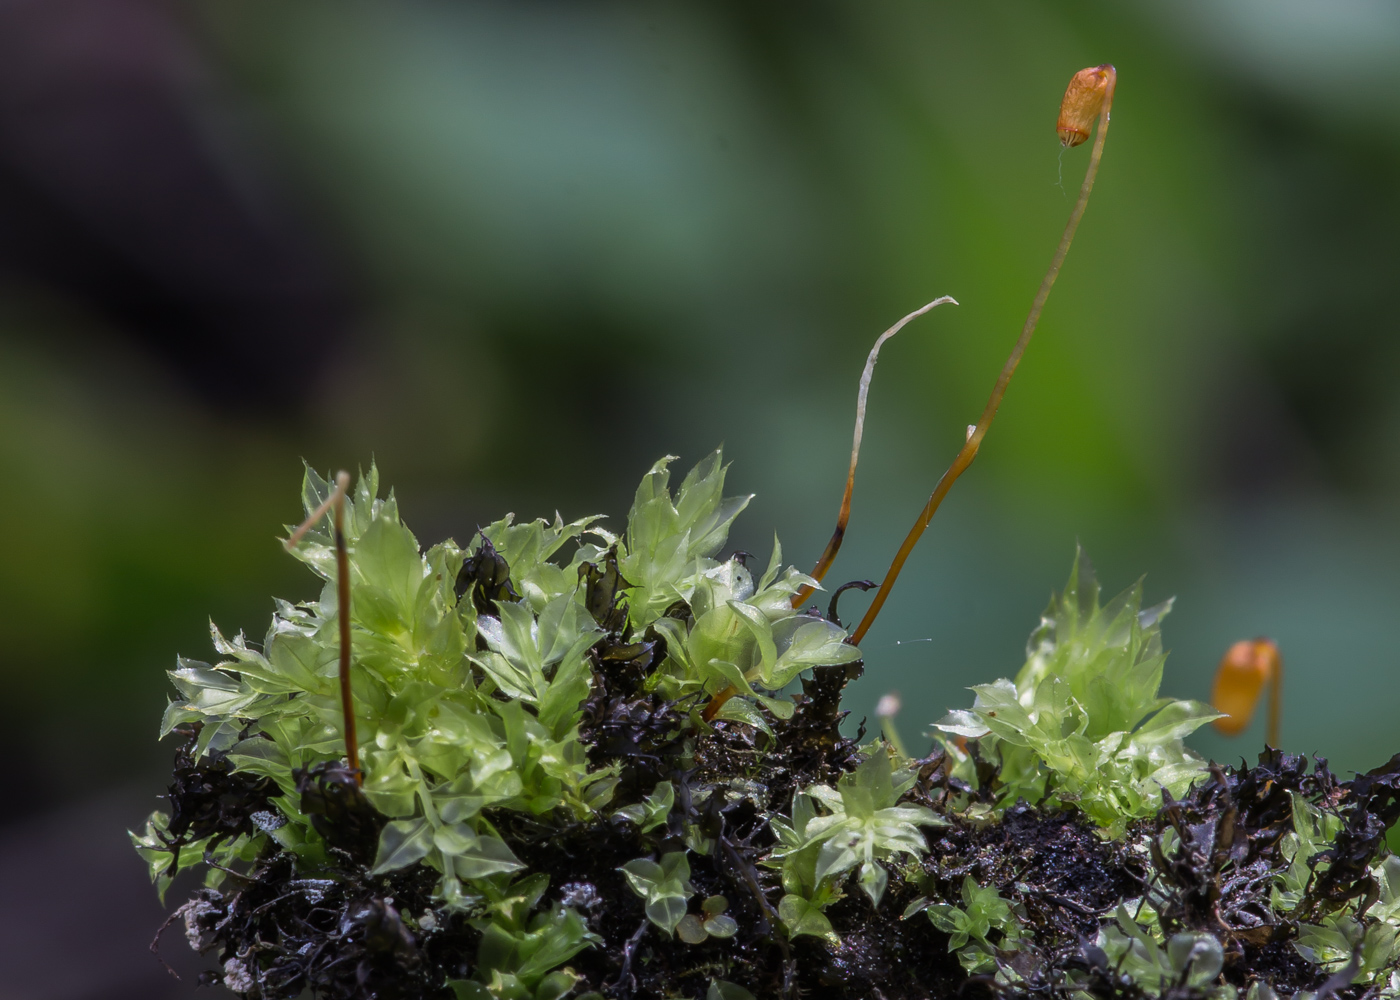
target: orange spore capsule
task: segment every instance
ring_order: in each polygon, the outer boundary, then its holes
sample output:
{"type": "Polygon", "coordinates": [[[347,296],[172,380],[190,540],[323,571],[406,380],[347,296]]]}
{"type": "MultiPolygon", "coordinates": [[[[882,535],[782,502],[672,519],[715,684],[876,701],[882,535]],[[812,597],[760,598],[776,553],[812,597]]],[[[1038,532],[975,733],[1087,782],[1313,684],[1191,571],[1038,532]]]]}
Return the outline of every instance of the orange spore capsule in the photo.
{"type": "Polygon", "coordinates": [[[1243,640],[1232,645],[1220,662],[1213,686],[1211,700],[1214,707],[1225,715],[1213,723],[1218,730],[1229,736],[1238,735],[1248,727],[1264,686],[1270,683],[1277,684],[1281,668],[1281,658],[1277,645],[1268,639],[1243,640]]]}
{"type": "Polygon", "coordinates": [[[1113,65],[1105,64],[1100,66],[1085,68],[1073,76],[1064,94],[1057,124],[1057,132],[1064,147],[1073,147],[1085,142],[1090,136],[1095,120],[1100,113],[1114,70],[1113,65]]]}

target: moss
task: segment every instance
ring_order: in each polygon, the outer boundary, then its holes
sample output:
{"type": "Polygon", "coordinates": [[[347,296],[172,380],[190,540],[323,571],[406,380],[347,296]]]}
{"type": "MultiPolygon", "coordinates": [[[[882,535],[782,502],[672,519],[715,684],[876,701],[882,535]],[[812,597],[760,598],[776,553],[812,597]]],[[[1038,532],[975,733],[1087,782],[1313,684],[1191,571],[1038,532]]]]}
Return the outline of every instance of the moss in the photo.
{"type": "MultiPolygon", "coordinates": [[[[664,460],[645,477],[622,537],[585,521],[489,525],[463,550],[450,540],[423,551],[369,472],[348,504],[354,706],[364,748],[363,787],[343,760],[333,539],[313,531],[296,552],[327,584],[318,601],[280,605],[262,644],[213,632],[221,662],[179,661],[165,730],[182,736],[168,807],[134,838],[163,892],[177,870],[203,867],[207,883],[179,910],[189,944],[218,962],[206,977],[249,997],[393,998],[752,997],[916,998],[974,994],[1201,998],[1253,991],[1393,994],[1400,925],[1400,866],[1383,839],[1400,814],[1400,760],[1348,782],[1269,749],[1255,769],[1214,767],[1184,749],[1180,737],[1212,715],[1206,707],[1160,697],[1162,606],[1142,610],[1138,588],[1104,606],[1084,557],[1034,635],[1018,678],[978,688],[977,704],[944,720],[945,742],[928,757],[910,760],[883,741],[842,736],[841,693],[864,664],[834,616],[792,609],[793,596],[816,581],[783,564],[778,546],[762,574],[719,552],[746,499],[723,497],[724,467],[717,452],[700,463],[673,494],[664,460]]],[[[303,498],[312,511],[330,494],[327,482],[308,469],[303,498]]]]}

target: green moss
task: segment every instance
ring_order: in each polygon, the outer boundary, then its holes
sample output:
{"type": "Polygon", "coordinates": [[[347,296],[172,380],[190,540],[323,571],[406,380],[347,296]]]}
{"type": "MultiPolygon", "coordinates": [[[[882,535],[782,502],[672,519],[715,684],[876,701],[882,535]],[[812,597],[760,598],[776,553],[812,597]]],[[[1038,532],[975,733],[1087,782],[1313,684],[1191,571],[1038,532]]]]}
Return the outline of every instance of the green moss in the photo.
{"type": "MultiPolygon", "coordinates": [[[[1081,549],[1064,591],[1053,598],[1027,645],[1027,661],[1015,679],[974,686],[977,697],[971,710],[953,711],[937,725],[941,731],[977,741],[973,752],[997,763],[996,798],[998,809],[1021,800],[1049,805],[1073,804],[1115,836],[1122,834],[1129,821],[1156,813],[1164,790],[1178,797],[1205,769],[1205,761],[1184,746],[1183,737],[1220,715],[1202,703],[1158,696],[1165,656],[1159,626],[1172,601],[1142,610],[1140,582],[1102,607],[1092,565],[1081,549]]],[[[962,773],[975,781],[975,766],[965,750],[953,749],[963,760],[962,773]]]]}
{"type": "MultiPolygon", "coordinates": [[[[181,909],[192,946],[219,952],[222,982],[251,997],[557,1000],[571,993],[736,998],[822,989],[834,996],[912,998],[993,981],[1003,993],[1082,998],[1226,1000],[1240,988],[1309,990],[1355,982],[1386,998],[1400,993],[1400,871],[1383,838],[1400,813],[1400,760],[1347,784],[1270,750],[1255,771],[1209,768],[1181,739],[1215,715],[1204,704],[1161,697],[1163,605],[1142,610],[1140,585],[1104,605],[1084,554],[1030,639],[1027,662],[1015,678],[977,686],[974,706],[939,723],[943,749],[915,761],[880,739],[861,746],[839,734],[841,688],[863,667],[840,625],[791,606],[811,577],[784,565],[778,543],[761,575],[719,552],[746,499],[723,497],[724,467],[716,451],[670,491],[667,458],[647,472],[621,537],[590,519],[492,523],[464,548],[449,540],[423,550],[369,469],[346,504],[354,706],[362,746],[363,789],[343,761],[335,555],[331,535],[317,527],[293,551],[324,583],[317,600],[279,603],[262,643],[212,630],[217,662],[178,661],[161,734],[184,734],[168,814],[156,813],[134,840],[162,894],[180,870],[203,867],[206,887],[181,909]]],[[[302,498],[309,512],[329,496],[328,482],[308,468],[302,498]]]]}

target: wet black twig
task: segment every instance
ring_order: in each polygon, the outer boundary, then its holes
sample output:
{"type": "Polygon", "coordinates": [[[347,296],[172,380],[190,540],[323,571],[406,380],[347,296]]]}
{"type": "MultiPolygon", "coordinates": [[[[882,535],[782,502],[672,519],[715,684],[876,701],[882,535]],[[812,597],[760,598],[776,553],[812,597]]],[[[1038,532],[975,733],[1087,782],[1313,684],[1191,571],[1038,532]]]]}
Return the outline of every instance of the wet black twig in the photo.
{"type": "Polygon", "coordinates": [[[1096,919],[1100,916],[1102,911],[1095,911],[1069,898],[1053,892],[1029,887],[1020,887],[1023,893],[1059,906],[1085,918],[1096,919]]]}
{"type": "Polygon", "coordinates": [[[843,626],[838,615],[838,606],[839,600],[844,593],[851,589],[858,589],[864,592],[874,589],[877,585],[873,580],[855,580],[846,583],[837,588],[833,593],[828,606],[827,619],[839,627],[843,626]]]}
{"type": "Polygon", "coordinates": [[[719,842],[730,862],[735,868],[759,905],[768,926],[768,932],[782,952],[785,966],[784,983],[784,996],[793,997],[796,986],[795,974],[790,974],[788,967],[793,966],[791,951],[787,940],[781,929],[778,915],[762,890],[752,866],[744,860],[726,836],[721,832],[719,842]]]}
{"type": "Polygon", "coordinates": [[[635,952],[650,925],[649,919],[644,918],[636,930],[624,945],[622,968],[613,989],[620,990],[619,996],[624,997],[630,996],[636,984],[631,968],[635,952]]]}

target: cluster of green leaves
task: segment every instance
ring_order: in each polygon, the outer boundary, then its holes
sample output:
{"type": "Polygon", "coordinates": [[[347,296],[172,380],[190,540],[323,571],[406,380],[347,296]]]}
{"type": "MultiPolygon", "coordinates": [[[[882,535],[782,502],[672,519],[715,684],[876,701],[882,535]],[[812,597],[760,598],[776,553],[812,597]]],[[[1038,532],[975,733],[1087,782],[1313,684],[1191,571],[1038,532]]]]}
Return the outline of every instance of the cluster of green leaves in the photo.
{"type": "Polygon", "coordinates": [[[688,944],[701,944],[709,938],[727,939],[733,937],[739,930],[738,923],[725,912],[728,908],[728,900],[723,895],[712,895],[702,901],[700,914],[688,914],[682,919],[677,928],[677,935],[688,944]]]}
{"type": "Polygon", "coordinates": [[[688,944],[700,944],[712,937],[722,939],[733,937],[739,930],[736,920],[726,914],[729,902],[723,895],[712,895],[703,900],[700,914],[688,913],[688,902],[697,892],[689,881],[690,868],[686,850],[663,854],[659,862],[646,858],[635,859],[621,868],[629,886],[643,901],[647,918],[669,936],[675,935],[688,944]]]}
{"type": "Polygon", "coordinates": [[[696,892],[689,880],[691,873],[686,851],[664,853],[659,862],[646,858],[640,858],[629,862],[621,868],[631,889],[644,900],[645,913],[650,921],[669,935],[673,934],[687,912],[687,902],[696,892]]]}
{"type": "MultiPolygon", "coordinates": [[[[1204,769],[1205,763],[1182,744],[1184,737],[1219,714],[1200,702],[1169,699],[1158,695],[1165,655],[1161,647],[1160,624],[1172,602],[1141,609],[1141,582],[1103,606],[1091,563],[1081,549],[1063,594],[1053,598],[1027,645],[1027,661],[1015,679],[974,686],[974,707],[949,713],[936,727],[945,733],[977,740],[976,752],[998,763],[997,806],[1002,809],[1022,798],[1051,808],[1073,804],[1112,834],[1120,834],[1132,819],[1151,815],[1159,807],[1163,788],[1179,796],[1204,769]]],[[[965,752],[948,740],[947,751],[965,762],[959,776],[975,783],[975,768],[965,752]]]]}
{"type": "Polygon", "coordinates": [[[1175,933],[1163,943],[1151,930],[1140,925],[1126,906],[1120,904],[1116,911],[1115,920],[1100,929],[1096,945],[1107,955],[1109,967],[1131,979],[1150,995],[1164,996],[1173,988],[1183,987],[1214,1000],[1235,1000],[1235,987],[1216,983],[1224,963],[1224,952],[1220,941],[1211,934],[1196,932],[1175,933]]]}
{"type": "MultiPolygon", "coordinates": [[[[589,521],[513,525],[508,517],[481,533],[517,563],[529,587],[521,603],[501,602],[499,617],[480,615],[453,590],[465,553],[449,540],[424,551],[399,517],[394,497],[377,497],[377,472],[371,468],[346,503],[345,532],[351,551],[352,684],[357,721],[363,740],[364,795],[390,821],[383,830],[374,871],[383,873],[422,861],[442,873],[439,894],[448,908],[469,908],[521,866],[483,812],[490,807],[545,814],[560,808],[582,818],[595,806],[608,771],[591,771],[577,736],[580,703],[589,691],[586,651],[601,632],[576,598],[577,570],[545,564],[551,554],[588,529],[589,521]]],[[[319,599],[296,605],[280,601],[261,649],[240,636],[228,641],[214,628],[214,647],[227,658],[214,665],[182,661],[170,677],[183,697],[168,706],[161,735],[180,723],[201,722],[199,751],[220,748],[241,771],[272,778],[283,792],[278,804],[290,822],[273,834],[284,847],[314,856],[320,846],[295,794],[294,771],[343,755],[333,541],[327,531],[313,530],[294,553],[325,581],[319,599]]],[[[330,493],[328,483],[308,468],[303,491],[304,506],[312,510],[330,493]]],[[[574,553],[575,564],[603,550],[585,542],[574,553]]]]}
{"type": "MultiPolygon", "coordinates": [[[[850,662],[861,656],[837,625],[792,610],[791,595],[814,580],[782,563],[778,543],[765,573],[756,581],[739,559],[718,560],[730,526],[750,498],[722,496],[726,468],[718,451],[696,464],[673,497],[666,457],[644,476],[621,538],[595,525],[596,519],[515,522],[511,515],[484,528],[467,551],[449,540],[425,550],[399,518],[395,497],[379,498],[377,470],[363,474],[344,507],[350,570],[354,712],[361,739],[365,797],[386,819],[374,864],[374,874],[425,864],[439,873],[436,896],[441,906],[485,921],[480,975],[457,988],[463,996],[552,997],[564,987],[554,968],[591,940],[576,916],[563,909],[529,916],[545,887],[520,864],[491,818],[505,811],[585,821],[607,809],[617,782],[614,766],[590,768],[578,727],[593,678],[587,652],[605,634],[586,603],[585,564],[617,559],[630,634],[650,629],[666,640],[667,656],[646,681],[647,688],[691,707],[692,726],[707,695],[736,688],[721,716],[769,730],[769,718],[790,716],[794,705],[780,693],[804,668],[850,662]],[[455,585],[468,553],[485,539],[507,561],[517,600],[495,599],[495,614],[480,614],[469,591],[459,597],[455,585]]],[[[335,552],[330,531],[318,525],[293,551],[324,583],[317,599],[295,604],[279,600],[262,645],[212,632],[218,663],[180,660],[170,676],[178,694],[165,711],[161,736],[186,723],[199,723],[198,757],[218,750],[241,772],[273,779],[280,791],[267,829],[220,844],[211,859],[224,866],[253,860],[274,841],[312,867],[326,863],[325,845],[300,807],[296,771],[343,758],[335,552]]],[[[634,862],[627,874],[669,933],[685,918],[687,862],[683,851],[656,862],[634,862]]],[[[172,867],[167,817],[157,812],[134,840],[164,890],[172,867]]],[[[664,781],[644,801],[615,810],[646,832],[665,823],[675,803],[674,789],[664,781]]],[[[718,901],[708,901],[689,936],[724,937],[734,932],[718,901]]],[[[331,485],[308,467],[301,497],[308,513],[329,497],[331,485]]],[[[180,868],[203,862],[210,842],[183,846],[180,868]]],[[[224,874],[215,866],[207,876],[214,885],[224,874]]]]}
{"type": "Polygon", "coordinates": [[[655,786],[653,792],[645,797],[642,802],[619,808],[612,813],[613,816],[627,819],[637,827],[639,832],[645,834],[665,823],[674,805],[675,799],[675,789],[670,781],[662,781],[655,786]]]}
{"type": "MultiPolygon", "coordinates": [[[[1319,807],[1291,790],[1292,828],[1279,839],[1279,850],[1286,867],[1277,873],[1270,891],[1272,908],[1298,931],[1292,945],[1301,956],[1331,976],[1355,961],[1350,982],[1369,986],[1376,1000],[1394,1000],[1400,996],[1400,859],[1386,851],[1369,869],[1375,893],[1328,908],[1308,892],[1332,865],[1324,852],[1335,845],[1344,823],[1335,813],[1319,807]]],[[[1149,898],[1125,901],[1116,911],[1116,922],[1101,929],[1098,942],[1108,956],[1110,966],[1150,992],[1159,992],[1159,984],[1183,983],[1225,1000],[1234,1000],[1234,988],[1212,983],[1220,968],[1220,944],[1212,935],[1183,933],[1167,936],[1149,898]],[[1185,968],[1188,957],[1195,963],[1189,971],[1185,968]]],[[[1169,826],[1161,835],[1156,848],[1165,859],[1174,859],[1183,848],[1176,832],[1169,826]]],[[[1280,1000],[1267,983],[1253,983],[1245,1000],[1280,1000]]],[[[1315,1000],[1313,992],[1296,993],[1292,1000],[1315,1000]]]]}
{"type": "Polygon", "coordinates": [[[212,836],[186,842],[176,851],[167,846],[169,817],[161,810],[150,815],[141,832],[130,832],[131,840],[138,854],[147,864],[149,873],[162,903],[176,873],[207,865],[205,884],[214,887],[221,885],[232,866],[250,863],[262,852],[269,834],[285,844],[295,842],[296,831],[276,829],[274,823],[250,836],[244,833],[221,841],[212,836]]]}
{"type": "Polygon", "coordinates": [[[1015,951],[1026,934],[1021,918],[1026,915],[1001,896],[994,886],[981,887],[970,875],[965,877],[961,887],[962,906],[946,903],[932,903],[923,896],[906,909],[903,918],[908,919],[923,910],[935,926],[949,935],[949,950],[957,952],[960,963],[969,973],[978,974],[997,968],[997,953],[1015,951]]]}
{"type": "Polygon", "coordinates": [[[548,877],[539,873],[521,880],[489,903],[487,916],[473,921],[482,932],[474,979],[451,983],[459,1000],[559,1000],[573,990],[579,979],[571,970],[557,968],[583,948],[599,941],[576,912],[558,905],[545,912],[533,912],[548,886],[548,877]]]}
{"type": "Polygon", "coordinates": [[[1400,959],[1400,930],[1391,922],[1377,920],[1364,922],[1348,914],[1332,914],[1319,923],[1300,926],[1295,948],[1304,958],[1329,972],[1337,973],[1355,958],[1357,965],[1351,982],[1368,984],[1382,978],[1387,987],[1380,995],[1392,997],[1400,993],[1400,973],[1392,971],[1400,959]]]}
{"type": "Polygon", "coordinates": [[[834,941],[835,935],[823,910],[843,896],[842,887],[852,872],[874,907],[879,905],[889,881],[885,865],[903,855],[919,861],[929,850],[921,827],[946,826],[947,821],[923,806],[897,804],[915,782],[915,773],[883,742],[872,743],[861,766],[838,779],[837,786],[813,785],[795,794],[790,818],[774,815],[768,821],[779,841],[768,863],[780,868],[785,893],[777,913],[791,936],[807,934],[834,941]]]}
{"type": "MultiPolygon", "coordinates": [[[[1400,956],[1400,859],[1389,853],[1373,865],[1370,872],[1377,895],[1364,910],[1355,899],[1330,912],[1312,917],[1317,923],[1300,923],[1295,948],[1305,959],[1334,974],[1355,959],[1356,968],[1352,983],[1382,984],[1381,996],[1400,996],[1400,956]]],[[[1330,861],[1318,856],[1333,845],[1343,825],[1339,817],[1308,802],[1303,796],[1291,792],[1293,829],[1281,838],[1280,851],[1289,865],[1272,889],[1271,904],[1281,914],[1301,917],[1313,882],[1330,868],[1330,861]]]]}
{"type": "Polygon", "coordinates": [[[1280,852],[1289,866],[1271,890],[1271,906],[1280,913],[1293,913],[1302,902],[1315,874],[1325,872],[1330,865],[1326,860],[1313,860],[1332,845],[1342,828],[1342,820],[1333,813],[1319,809],[1298,793],[1289,791],[1292,808],[1292,829],[1280,838],[1280,852]]]}
{"type": "Polygon", "coordinates": [[[650,626],[667,641],[668,658],[651,681],[668,699],[701,704],[700,694],[713,695],[731,687],[739,694],[725,702],[717,717],[745,722],[771,732],[759,706],[780,718],[791,717],[794,703],[777,695],[803,671],[814,666],[850,663],[862,656],[838,625],[792,610],[792,596],[815,580],[793,568],[782,569],[782,553],[777,538],[766,570],[757,581],[739,558],[717,563],[711,556],[723,545],[729,524],[748,498],[720,499],[724,471],[716,452],[689,473],[673,505],[668,492],[667,458],[654,465],[639,488],[618,562],[624,578],[637,585],[630,593],[633,628],[650,626]],[[685,601],[690,615],[683,619],[660,614],[677,601],[685,601]]]}
{"type": "Polygon", "coordinates": [[[625,544],[619,552],[618,567],[631,586],[629,616],[634,627],[642,628],[664,615],[675,602],[690,603],[702,576],[721,565],[713,559],[726,542],[731,525],[753,497],[723,497],[723,487],[726,470],[718,449],[695,466],[683,481],[677,496],[671,497],[669,466],[676,456],[666,456],[653,465],[639,485],[629,517],[625,544]]]}

